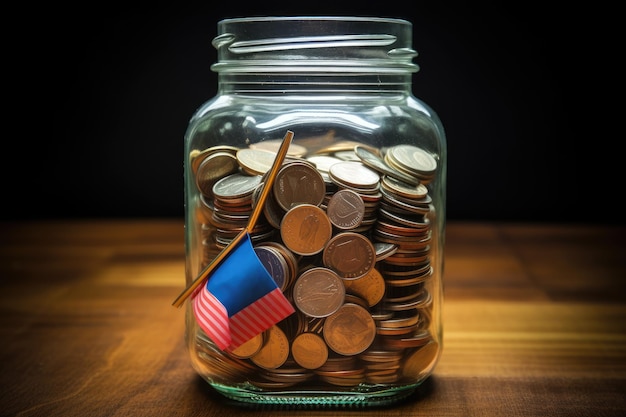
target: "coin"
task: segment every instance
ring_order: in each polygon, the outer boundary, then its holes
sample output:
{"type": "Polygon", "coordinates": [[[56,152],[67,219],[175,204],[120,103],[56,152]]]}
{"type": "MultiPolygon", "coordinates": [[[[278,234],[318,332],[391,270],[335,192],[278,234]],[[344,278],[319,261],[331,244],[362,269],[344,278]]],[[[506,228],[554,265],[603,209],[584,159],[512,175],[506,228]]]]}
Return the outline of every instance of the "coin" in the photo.
{"type": "Polygon", "coordinates": [[[385,293],[385,282],[383,277],[379,271],[375,268],[371,268],[370,271],[363,276],[356,279],[344,280],[344,285],[348,293],[354,294],[366,300],[369,307],[376,305],[383,297],[385,293]]]}
{"type": "Polygon", "coordinates": [[[406,358],[404,366],[402,370],[403,376],[410,378],[418,379],[429,371],[434,364],[439,352],[439,345],[436,341],[431,340],[422,347],[418,349],[406,358]]]}
{"type": "Polygon", "coordinates": [[[205,157],[199,165],[196,174],[196,184],[201,193],[206,196],[211,196],[212,194],[213,185],[220,179],[225,176],[234,173],[238,170],[239,166],[236,159],[232,154],[225,152],[216,152],[205,157]]]}
{"type": "Polygon", "coordinates": [[[332,181],[341,186],[344,185],[353,188],[368,190],[376,189],[379,187],[380,175],[360,162],[354,161],[344,161],[334,164],[329,167],[329,175],[332,181]]]}
{"type": "Polygon", "coordinates": [[[326,192],[324,180],[319,171],[310,164],[303,162],[291,162],[282,166],[278,172],[274,183],[273,190],[274,196],[277,202],[284,210],[288,210],[293,207],[300,204],[310,204],[319,206],[323,200],[326,192]]]}
{"type": "Polygon", "coordinates": [[[287,359],[290,351],[288,339],[285,334],[277,325],[274,325],[267,330],[266,341],[262,348],[254,355],[249,359],[258,366],[267,369],[272,369],[280,367],[287,359]]]}
{"type": "Polygon", "coordinates": [[[315,369],[325,364],[328,357],[328,348],[323,338],[314,333],[301,333],[293,340],[291,350],[294,359],[301,367],[308,369],[315,369]]]}
{"type": "Polygon", "coordinates": [[[323,209],[311,204],[302,204],[291,209],[286,213],[281,222],[280,232],[284,244],[292,251],[300,255],[313,255],[322,251],[332,235],[332,227],[331,223],[323,209]]]}
{"type": "Polygon", "coordinates": [[[262,332],[253,337],[236,348],[229,351],[229,353],[236,357],[241,359],[245,359],[249,358],[254,355],[260,350],[263,345],[265,337],[265,332],[262,332]]]}
{"type": "Polygon", "coordinates": [[[244,171],[251,175],[262,175],[271,169],[271,168],[278,153],[267,150],[247,148],[243,148],[238,151],[236,155],[238,163],[239,163],[244,171]]]}
{"type": "Polygon", "coordinates": [[[255,253],[269,274],[281,290],[284,291],[289,281],[290,272],[286,261],[275,248],[264,246],[258,246],[254,248],[255,253]]]}
{"type": "Polygon", "coordinates": [[[336,273],[326,268],[320,267],[316,267],[306,271],[299,276],[294,284],[293,295],[293,299],[296,306],[301,312],[311,317],[326,317],[334,313],[344,303],[345,293],[345,287],[340,277],[336,273]]]}
{"type": "Polygon", "coordinates": [[[251,196],[253,191],[261,182],[261,176],[253,176],[236,173],[222,178],[215,183],[213,187],[213,194],[218,198],[230,199],[231,198],[240,198],[246,196],[251,196]]]}
{"type": "Polygon", "coordinates": [[[432,155],[423,149],[413,145],[404,144],[391,147],[385,155],[385,161],[395,168],[410,175],[416,175],[422,179],[431,179],[437,168],[437,161],[432,155]]]}
{"type": "MultiPolygon", "coordinates": [[[[258,143],[250,144],[250,148],[254,149],[271,151],[272,152],[277,153],[283,140],[271,139],[273,140],[266,140],[258,143]]],[[[304,156],[307,152],[307,148],[301,145],[291,142],[287,151],[287,156],[294,157],[300,157],[304,156]]]]}
{"type": "Polygon", "coordinates": [[[328,201],[326,212],[332,224],[341,230],[353,229],[359,226],[364,218],[365,208],[365,204],[359,194],[354,191],[347,189],[341,189],[334,194],[328,201]]]}
{"type": "Polygon", "coordinates": [[[354,149],[355,154],[359,157],[363,164],[377,171],[382,174],[395,178],[406,183],[411,184],[416,186],[420,185],[419,179],[415,177],[394,169],[390,166],[379,156],[366,147],[358,144],[354,149]]]}
{"type": "Polygon", "coordinates": [[[347,279],[355,279],[363,276],[369,272],[374,266],[376,261],[376,254],[374,246],[368,238],[358,233],[352,232],[343,232],[332,237],[324,249],[323,254],[323,261],[324,265],[336,272],[341,277],[347,279]]]}
{"type": "Polygon", "coordinates": [[[372,343],[376,335],[376,328],[374,320],[368,311],[364,308],[355,304],[350,303],[346,303],[330,316],[326,318],[323,333],[324,338],[329,347],[335,352],[341,355],[356,355],[366,350],[372,343]]]}

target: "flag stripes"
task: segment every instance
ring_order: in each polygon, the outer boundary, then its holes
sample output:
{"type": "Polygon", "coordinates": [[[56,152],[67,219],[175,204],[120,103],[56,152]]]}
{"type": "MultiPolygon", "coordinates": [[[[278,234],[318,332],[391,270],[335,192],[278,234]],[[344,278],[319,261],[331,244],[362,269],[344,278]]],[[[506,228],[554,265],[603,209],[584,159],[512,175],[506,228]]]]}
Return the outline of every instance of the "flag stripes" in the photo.
{"type": "Polygon", "coordinates": [[[230,318],[226,309],[217,298],[210,293],[205,285],[200,293],[193,300],[193,308],[198,324],[222,351],[227,348],[234,349],[258,334],[268,329],[273,325],[287,317],[295,311],[292,305],[284,296],[279,288],[272,291],[238,312],[230,318]]]}
{"type": "Polygon", "coordinates": [[[205,332],[217,345],[222,350],[229,346],[231,341],[228,320],[228,314],[225,308],[219,300],[210,293],[205,284],[199,293],[193,300],[193,308],[197,323],[205,332]]]}
{"type": "Polygon", "coordinates": [[[232,339],[231,346],[233,349],[287,317],[295,311],[292,305],[284,296],[279,288],[276,289],[267,294],[234,315],[230,319],[230,327],[232,339]]]}

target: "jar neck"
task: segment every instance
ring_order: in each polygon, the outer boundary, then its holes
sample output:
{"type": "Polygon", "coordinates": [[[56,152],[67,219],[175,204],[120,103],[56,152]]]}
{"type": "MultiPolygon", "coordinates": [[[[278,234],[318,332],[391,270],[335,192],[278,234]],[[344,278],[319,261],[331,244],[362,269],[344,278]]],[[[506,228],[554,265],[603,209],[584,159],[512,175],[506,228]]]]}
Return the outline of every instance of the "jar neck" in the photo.
{"type": "Polygon", "coordinates": [[[221,94],[238,93],[265,93],[270,94],[274,92],[282,94],[287,93],[337,94],[350,93],[389,93],[394,94],[403,93],[410,94],[412,86],[412,75],[407,73],[391,74],[346,74],[292,73],[257,73],[253,74],[243,73],[220,73],[218,77],[218,88],[221,94]]]}

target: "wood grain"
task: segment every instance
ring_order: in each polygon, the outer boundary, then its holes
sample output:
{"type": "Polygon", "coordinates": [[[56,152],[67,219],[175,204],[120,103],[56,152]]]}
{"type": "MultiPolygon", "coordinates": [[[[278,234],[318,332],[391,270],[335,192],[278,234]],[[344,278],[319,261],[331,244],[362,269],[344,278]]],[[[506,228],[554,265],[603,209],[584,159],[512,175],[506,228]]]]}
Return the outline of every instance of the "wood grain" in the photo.
{"type": "MultiPolygon", "coordinates": [[[[77,220],[0,224],[0,335],[3,341],[0,350],[0,416],[276,416],[274,410],[252,410],[234,406],[217,394],[192,371],[184,345],[184,309],[173,308],[171,302],[184,287],[184,228],[181,220],[126,220],[101,221],[77,220]]],[[[622,416],[626,411],[626,228],[606,225],[588,226],[574,225],[472,223],[449,223],[447,230],[444,313],[444,352],[434,373],[409,400],[390,408],[366,410],[307,410],[281,411],[279,415],[320,416],[352,415],[393,416],[622,416]]]]}

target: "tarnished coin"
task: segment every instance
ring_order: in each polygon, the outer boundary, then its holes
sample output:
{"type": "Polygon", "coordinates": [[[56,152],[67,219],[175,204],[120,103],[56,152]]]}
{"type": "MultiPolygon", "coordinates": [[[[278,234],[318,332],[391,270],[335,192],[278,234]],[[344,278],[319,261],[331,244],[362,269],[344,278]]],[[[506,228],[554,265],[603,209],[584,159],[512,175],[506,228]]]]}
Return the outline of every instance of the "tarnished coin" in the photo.
{"type": "Polygon", "coordinates": [[[347,279],[355,279],[364,276],[374,267],[376,260],[376,252],[374,247],[370,240],[361,234],[353,232],[343,232],[332,237],[324,249],[323,254],[323,261],[324,265],[336,272],[341,277],[347,279]]]}
{"type": "Polygon", "coordinates": [[[404,173],[393,168],[386,163],[382,158],[366,147],[358,144],[354,149],[355,154],[359,157],[363,164],[381,173],[397,179],[409,184],[417,186],[421,183],[418,178],[404,173]]]}
{"type": "Polygon", "coordinates": [[[211,196],[212,194],[214,184],[219,180],[228,175],[233,174],[238,171],[239,166],[236,159],[231,153],[223,152],[215,152],[205,157],[199,165],[196,172],[196,184],[201,193],[206,196],[211,196]]]}
{"type": "Polygon", "coordinates": [[[289,249],[298,254],[307,256],[316,254],[322,251],[332,235],[332,227],[331,223],[323,209],[311,204],[302,204],[291,209],[286,213],[281,222],[280,232],[283,242],[289,249]]]}
{"type": "Polygon", "coordinates": [[[324,365],[328,358],[328,348],[322,337],[314,333],[301,333],[293,340],[291,350],[294,359],[301,367],[308,369],[316,369],[324,365]]]}
{"type": "Polygon", "coordinates": [[[267,369],[274,369],[283,365],[289,356],[290,348],[288,339],[284,332],[278,326],[274,325],[266,331],[266,339],[265,343],[259,351],[249,359],[258,366],[267,369]]]}
{"type": "Polygon", "coordinates": [[[311,317],[326,317],[337,311],[344,302],[345,296],[345,287],[340,277],[336,273],[326,268],[320,267],[316,267],[306,271],[299,276],[294,284],[293,293],[293,299],[296,306],[301,312],[311,317]]]}
{"type": "Polygon", "coordinates": [[[288,210],[293,207],[300,204],[310,204],[319,206],[323,200],[326,192],[324,179],[318,170],[310,164],[305,162],[292,162],[283,165],[278,172],[274,183],[273,190],[274,196],[277,202],[284,210],[288,210]]]}
{"type": "Polygon", "coordinates": [[[335,352],[342,355],[356,355],[366,350],[372,343],[376,335],[376,326],[374,320],[368,311],[364,308],[358,305],[350,303],[346,303],[333,314],[325,319],[323,334],[324,338],[329,347],[335,352]]]}
{"type": "Polygon", "coordinates": [[[359,226],[363,220],[365,211],[365,205],[363,200],[359,194],[354,191],[347,189],[341,189],[331,196],[328,202],[326,211],[331,223],[340,229],[344,230],[353,229],[359,226]]]}

